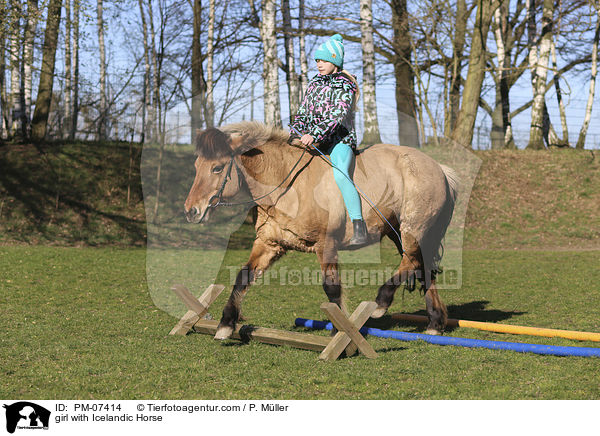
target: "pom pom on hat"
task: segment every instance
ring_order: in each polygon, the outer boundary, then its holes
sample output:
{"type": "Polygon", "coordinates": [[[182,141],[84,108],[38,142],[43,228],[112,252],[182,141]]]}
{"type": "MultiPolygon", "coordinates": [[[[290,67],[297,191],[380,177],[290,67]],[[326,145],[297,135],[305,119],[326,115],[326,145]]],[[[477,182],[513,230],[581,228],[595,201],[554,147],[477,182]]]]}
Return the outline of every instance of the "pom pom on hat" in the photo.
{"type": "Polygon", "coordinates": [[[320,45],[317,49],[314,54],[314,60],[322,60],[330,62],[335,65],[339,68],[343,68],[344,52],[343,38],[340,34],[335,34],[326,42],[320,45]]]}

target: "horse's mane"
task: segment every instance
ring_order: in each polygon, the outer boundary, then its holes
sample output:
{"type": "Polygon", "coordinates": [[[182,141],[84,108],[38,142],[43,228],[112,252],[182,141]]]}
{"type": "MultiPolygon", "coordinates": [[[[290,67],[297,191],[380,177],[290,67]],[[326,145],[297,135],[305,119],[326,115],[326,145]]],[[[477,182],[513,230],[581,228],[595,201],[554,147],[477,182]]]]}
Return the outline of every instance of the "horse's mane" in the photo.
{"type": "Polygon", "coordinates": [[[211,159],[221,158],[249,150],[262,145],[268,142],[280,145],[286,145],[289,138],[289,133],[281,128],[267,125],[263,123],[254,121],[243,121],[224,126],[219,129],[215,128],[208,128],[198,133],[196,140],[196,154],[204,158],[211,159]],[[240,141],[236,141],[235,138],[244,138],[240,141]]]}
{"type": "Polygon", "coordinates": [[[285,146],[289,137],[289,132],[279,127],[267,125],[263,123],[255,121],[243,121],[227,125],[221,128],[222,131],[228,134],[232,137],[239,136],[245,137],[243,143],[239,145],[245,149],[257,147],[267,142],[274,142],[285,146]]]}

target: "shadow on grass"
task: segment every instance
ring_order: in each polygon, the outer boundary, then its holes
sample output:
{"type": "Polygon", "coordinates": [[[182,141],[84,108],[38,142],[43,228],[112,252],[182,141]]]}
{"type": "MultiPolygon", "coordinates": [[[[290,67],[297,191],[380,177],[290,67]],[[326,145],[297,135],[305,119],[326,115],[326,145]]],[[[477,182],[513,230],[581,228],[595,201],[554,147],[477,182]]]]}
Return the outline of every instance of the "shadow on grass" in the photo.
{"type": "MultiPolygon", "coordinates": [[[[486,307],[491,302],[483,300],[479,300],[457,305],[448,305],[448,318],[460,319],[483,322],[489,322],[493,323],[510,319],[515,316],[523,315],[528,312],[512,311],[504,311],[496,309],[491,309],[487,310],[486,307]]],[[[365,325],[371,327],[386,330],[392,329],[393,327],[409,325],[415,326],[414,332],[421,332],[425,331],[427,327],[427,323],[415,325],[414,322],[392,319],[392,315],[386,315],[379,319],[369,319],[365,325]]],[[[420,310],[410,313],[412,315],[418,315],[427,316],[426,310],[420,310]]],[[[451,332],[459,327],[447,327],[445,332],[451,332]]]]}

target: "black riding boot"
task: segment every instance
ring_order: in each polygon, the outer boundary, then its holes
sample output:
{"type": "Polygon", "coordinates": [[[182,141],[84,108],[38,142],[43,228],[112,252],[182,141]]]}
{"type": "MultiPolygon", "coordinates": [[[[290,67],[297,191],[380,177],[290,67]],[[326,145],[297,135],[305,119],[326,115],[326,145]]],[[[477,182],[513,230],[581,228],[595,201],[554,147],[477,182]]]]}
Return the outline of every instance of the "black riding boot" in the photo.
{"type": "Polygon", "coordinates": [[[349,242],[349,247],[358,247],[364,245],[368,242],[367,234],[367,230],[365,222],[363,219],[361,219],[352,221],[353,225],[353,230],[354,234],[352,238],[349,242]]]}

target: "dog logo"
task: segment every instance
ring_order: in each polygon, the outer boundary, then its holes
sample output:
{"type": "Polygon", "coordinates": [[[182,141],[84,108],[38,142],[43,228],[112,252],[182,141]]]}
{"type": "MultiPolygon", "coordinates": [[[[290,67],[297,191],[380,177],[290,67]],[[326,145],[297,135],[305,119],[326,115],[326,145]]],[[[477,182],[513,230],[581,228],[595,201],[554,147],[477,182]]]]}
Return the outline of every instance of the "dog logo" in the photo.
{"type": "Polygon", "coordinates": [[[22,401],[9,405],[2,406],[6,409],[6,426],[8,433],[14,433],[17,428],[22,429],[48,429],[50,416],[51,412],[48,410],[34,403],[22,401]]]}

